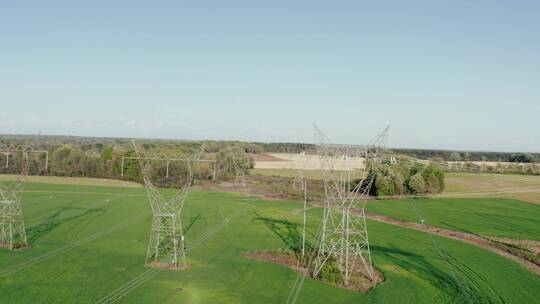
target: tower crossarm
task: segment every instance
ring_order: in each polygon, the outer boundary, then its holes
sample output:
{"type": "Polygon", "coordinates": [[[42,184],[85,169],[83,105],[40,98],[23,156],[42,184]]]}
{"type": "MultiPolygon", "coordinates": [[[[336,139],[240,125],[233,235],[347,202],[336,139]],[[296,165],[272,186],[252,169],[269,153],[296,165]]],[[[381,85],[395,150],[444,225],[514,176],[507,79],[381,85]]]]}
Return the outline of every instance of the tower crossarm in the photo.
{"type": "MultiPolygon", "coordinates": [[[[141,151],[134,140],[131,141],[141,169],[141,173],[153,213],[156,214],[162,214],[179,213],[187,196],[194,177],[193,171],[191,167],[194,161],[199,160],[205,148],[205,144],[201,145],[198,151],[192,156],[185,159],[188,169],[188,175],[181,186],[181,188],[170,199],[166,199],[161,195],[156,187],[151,180],[152,173],[149,160],[154,159],[164,159],[163,157],[155,154],[147,155],[141,151]]],[[[169,154],[164,156],[168,158],[169,154]]]]}

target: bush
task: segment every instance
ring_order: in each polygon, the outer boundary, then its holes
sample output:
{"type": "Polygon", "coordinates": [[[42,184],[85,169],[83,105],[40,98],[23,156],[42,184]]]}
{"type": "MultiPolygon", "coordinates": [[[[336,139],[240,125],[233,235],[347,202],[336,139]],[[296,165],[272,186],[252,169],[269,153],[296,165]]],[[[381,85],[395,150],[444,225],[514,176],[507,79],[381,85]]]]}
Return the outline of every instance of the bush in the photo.
{"type": "Polygon", "coordinates": [[[338,264],[336,263],[334,259],[330,259],[327,263],[325,263],[319,274],[319,276],[323,281],[337,285],[342,284],[343,280],[339,268],[338,264]]]}

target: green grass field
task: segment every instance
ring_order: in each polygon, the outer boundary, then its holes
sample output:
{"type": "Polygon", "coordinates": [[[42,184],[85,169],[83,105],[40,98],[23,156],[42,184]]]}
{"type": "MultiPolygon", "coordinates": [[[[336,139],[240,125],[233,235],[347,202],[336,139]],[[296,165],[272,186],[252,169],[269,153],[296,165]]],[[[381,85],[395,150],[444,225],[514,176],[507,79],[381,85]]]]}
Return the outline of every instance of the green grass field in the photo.
{"type": "MultiPolygon", "coordinates": [[[[118,295],[121,303],[284,303],[298,275],[291,270],[278,265],[245,259],[242,255],[250,250],[259,250],[286,247],[299,241],[301,232],[301,205],[293,202],[267,201],[228,193],[193,191],[185,204],[183,223],[189,250],[188,256],[189,270],[175,272],[168,270],[154,273],[143,265],[150,226],[150,209],[143,189],[68,185],[29,184],[25,193],[23,207],[31,249],[17,252],[0,251],[0,303],[94,303],[109,295],[118,295]],[[140,274],[151,274],[146,281],[140,274]]],[[[307,278],[297,303],[533,303],[540,298],[540,280],[516,263],[477,247],[452,240],[428,235],[421,232],[370,221],[369,226],[373,262],[384,274],[386,281],[370,292],[363,294],[337,288],[307,278]]],[[[322,211],[318,209],[311,209],[309,215],[310,238],[315,234],[322,211]]]]}
{"type": "Polygon", "coordinates": [[[528,203],[510,199],[490,199],[486,198],[470,199],[439,198],[437,199],[414,199],[392,200],[379,200],[369,201],[367,205],[367,211],[390,216],[403,220],[419,222],[419,217],[425,219],[425,224],[448,229],[482,235],[518,239],[540,240],[540,205],[528,203]]]}

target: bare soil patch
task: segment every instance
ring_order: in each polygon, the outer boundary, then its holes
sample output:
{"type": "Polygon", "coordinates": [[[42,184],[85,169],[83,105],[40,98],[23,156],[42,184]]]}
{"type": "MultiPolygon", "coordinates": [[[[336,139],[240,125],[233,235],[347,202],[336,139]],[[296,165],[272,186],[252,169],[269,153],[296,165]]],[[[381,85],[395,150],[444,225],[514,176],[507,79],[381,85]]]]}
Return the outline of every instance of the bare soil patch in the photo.
{"type": "MultiPolygon", "coordinates": [[[[273,169],[320,170],[328,166],[327,164],[321,163],[320,159],[318,155],[312,155],[308,154],[304,155],[285,153],[269,153],[268,155],[277,160],[268,161],[255,159],[255,169],[273,169]]],[[[332,161],[335,170],[345,170],[362,169],[364,166],[364,162],[363,158],[357,157],[350,158],[336,157],[332,161]]]]}
{"type": "Polygon", "coordinates": [[[190,266],[186,264],[186,265],[181,264],[176,266],[168,263],[156,262],[152,262],[150,263],[146,263],[146,266],[150,267],[155,268],[165,269],[178,271],[185,270],[190,268],[190,266]]]}
{"type": "MultiPolygon", "coordinates": [[[[302,264],[297,258],[294,252],[280,249],[276,250],[268,250],[248,253],[244,255],[247,258],[260,261],[273,263],[287,267],[298,273],[305,275],[310,275],[310,271],[305,267],[302,264]]],[[[315,279],[328,284],[341,288],[348,289],[360,292],[368,292],[384,281],[384,276],[379,270],[373,267],[374,274],[371,280],[362,268],[358,267],[353,273],[351,279],[351,283],[347,286],[342,284],[325,281],[324,279],[317,277],[315,279]]]]}
{"type": "Polygon", "coordinates": [[[250,154],[250,155],[256,163],[257,162],[269,162],[282,161],[286,161],[286,159],[280,158],[274,155],[267,153],[262,153],[258,154],[250,154]]]}
{"type": "Polygon", "coordinates": [[[488,237],[493,241],[495,241],[503,243],[508,244],[514,245],[519,247],[524,248],[535,254],[540,255],[540,241],[532,240],[519,240],[506,238],[488,237]]]}
{"type": "Polygon", "coordinates": [[[10,245],[4,244],[0,244],[0,248],[3,249],[5,249],[13,251],[18,251],[25,250],[30,248],[30,245],[16,244],[13,245],[13,247],[8,246],[10,245]]]}
{"type": "Polygon", "coordinates": [[[305,267],[301,266],[299,262],[295,257],[295,256],[290,254],[286,254],[279,250],[267,250],[265,251],[259,251],[245,254],[245,257],[256,260],[260,261],[269,262],[280,265],[285,266],[295,271],[300,272],[306,272],[307,270],[305,267]]]}
{"type": "MultiPolygon", "coordinates": [[[[213,181],[202,184],[195,185],[194,188],[199,189],[233,192],[243,193],[271,200],[303,200],[303,187],[301,181],[295,179],[290,177],[271,176],[251,175],[246,175],[243,181],[213,181]]],[[[323,192],[323,185],[321,180],[308,183],[308,192],[312,198],[319,197],[323,192]]]]}

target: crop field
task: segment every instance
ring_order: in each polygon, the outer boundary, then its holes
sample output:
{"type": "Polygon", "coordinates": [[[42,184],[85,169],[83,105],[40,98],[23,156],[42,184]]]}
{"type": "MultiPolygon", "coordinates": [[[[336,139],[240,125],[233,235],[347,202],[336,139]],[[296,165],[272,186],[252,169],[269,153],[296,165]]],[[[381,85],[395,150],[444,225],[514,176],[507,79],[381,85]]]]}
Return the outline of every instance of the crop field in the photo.
{"type": "MultiPolygon", "coordinates": [[[[192,191],[183,210],[183,225],[186,236],[189,269],[180,271],[164,270],[144,266],[151,215],[144,188],[30,183],[23,197],[23,209],[31,248],[14,252],[0,250],[0,303],[285,303],[298,274],[287,267],[248,259],[243,256],[252,251],[296,246],[301,239],[302,205],[294,202],[264,200],[232,193],[205,191],[192,191]]],[[[297,303],[532,303],[540,297],[540,280],[533,274],[514,262],[484,249],[457,241],[382,223],[369,221],[370,240],[374,265],[384,274],[385,281],[369,293],[359,293],[335,287],[307,278],[297,303]]],[[[476,220],[460,221],[461,214],[449,214],[448,222],[479,233],[506,235],[496,223],[500,212],[510,213],[512,227],[522,227],[511,231],[511,236],[533,238],[539,234],[531,219],[538,214],[537,206],[511,201],[494,200],[468,207],[468,214],[482,213],[489,204],[496,206],[492,219],[478,214],[476,220]],[[483,223],[473,224],[483,218],[483,223]]],[[[311,208],[308,215],[308,239],[312,242],[319,226],[322,209],[311,208]]],[[[437,219],[437,211],[428,209],[426,201],[422,207],[428,218],[437,219]]],[[[433,201],[441,206],[456,204],[470,205],[465,201],[433,201]]],[[[393,202],[381,200],[381,205],[393,202]]]]}
{"type": "MultiPolygon", "coordinates": [[[[321,170],[321,168],[326,168],[328,165],[323,162],[322,164],[318,155],[308,154],[303,155],[290,153],[267,153],[265,157],[260,157],[255,160],[255,169],[284,169],[289,170],[293,169],[316,170],[321,170]]],[[[333,160],[333,165],[336,170],[360,169],[364,167],[364,160],[359,157],[355,157],[344,159],[336,156],[333,160]]]]}
{"type": "Polygon", "coordinates": [[[528,203],[512,199],[484,198],[469,199],[455,198],[438,198],[436,199],[414,199],[392,200],[374,200],[369,202],[366,207],[366,211],[393,217],[402,220],[419,222],[419,218],[425,219],[425,224],[451,230],[489,236],[517,239],[540,240],[540,205],[528,203]]]}
{"type": "Polygon", "coordinates": [[[0,11],[1,66],[0,115],[0,304],[536,304],[540,304],[540,86],[531,85],[540,81],[540,1],[261,1],[96,1],[4,1],[0,11]]]}
{"type": "Polygon", "coordinates": [[[540,203],[540,176],[515,175],[507,174],[485,174],[463,173],[447,173],[445,181],[446,187],[443,196],[460,197],[488,197],[511,198],[533,203],[540,203]]]}

